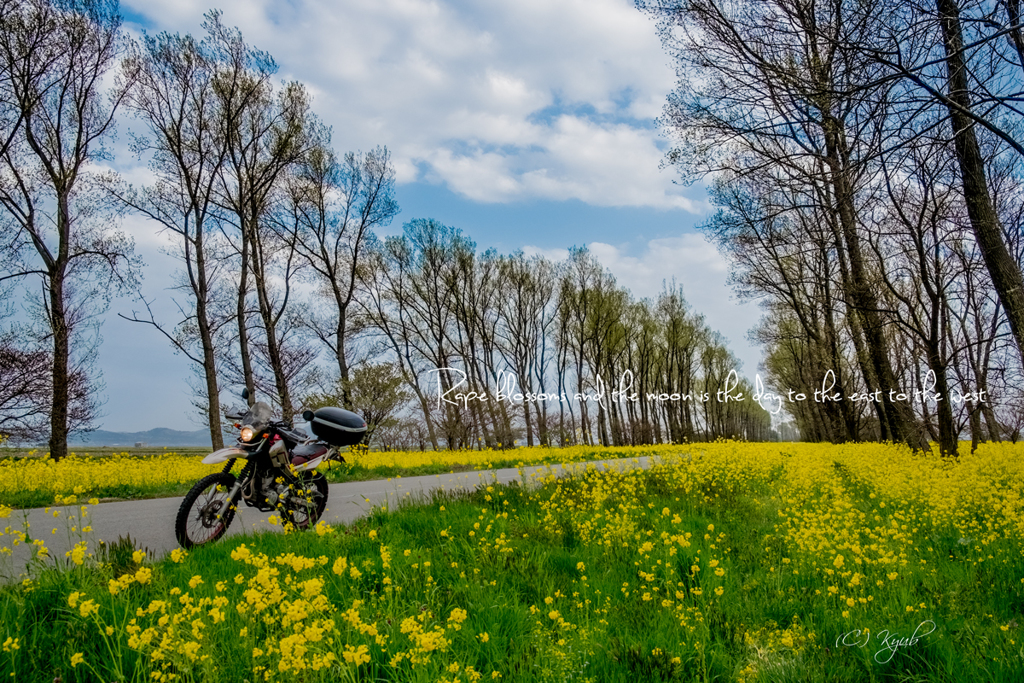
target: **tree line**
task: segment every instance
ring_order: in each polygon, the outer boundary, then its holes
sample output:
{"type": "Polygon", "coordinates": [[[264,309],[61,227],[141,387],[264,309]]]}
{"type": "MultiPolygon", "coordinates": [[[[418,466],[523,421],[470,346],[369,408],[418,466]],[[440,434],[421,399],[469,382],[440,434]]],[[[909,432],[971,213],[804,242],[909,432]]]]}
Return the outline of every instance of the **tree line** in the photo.
{"type": "Polygon", "coordinates": [[[669,283],[655,299],[634,299],[586,248],[573,248],[562,263],[518,252],[502,256],[491,249],[479,254],[474,243],[459,230],[430,219],[417,219],[406,224],[402,235],[385,239],[371,253],[363,271],[355,318],[369,341],[391,361],[420,408],[419,439],[435,448],[506,447],[520,440],[529,445],[624,445],[709,440],[721,437],[767,440],[773,436],[770,416],[757,402],[720,400],[719,392],[753,393],[748,381],[729,374],[739,365],[722,340],[686,303],[681,288],[669,283]]]}
{"type": "Polygon", "coordinates": [[[833,441],[888,439],[919,448],[934,440],[944,454],[954,454],[959,437],[969,433],[974,442],[1018,437],[1022,423],[1021,352],[1024,341],[1024,281],[1022,277],[1021,110],[1024,41],[1019,1],[941,0],[914,3],[892,0],[766,0],[760,2],[649,0],[637,4],[657,19],[664,45],[678,66],[679,82],[665,108],[661,124],[675,142],[668,159],[688,181],[706,180],[717,211],[702,228],[733,261],[733,283],[742,296],[760,301],[765,313],[754,335],[766,350],[765,370],[774,387],[818,390],[829,372],[836,392],[868,400],[789,404],[803,438],[833,441]]]}
{"type": "Polygon", "coordinates": [[[0,285],[6,322],[0,334],[0,431],[24,440],[48,433],[51,456],[65,456],[69,431],[88,430],[98,416],[100,384],[94,366],[101,317],[115,295],[135,294],[137,309],[122,317],[153,328],[192,364],[195,402],[217,448],[223,444],[222,387],[239,384],[276,405],[286,421],[306,406],[331,402],[364,412],[386,446],[414,438],[422,447],[453,448],[526,444],[625,444],[735,437],[764,440],[772,434],[769,415],[755,403],[699,400],[729,387],[736,360],[672,285],[654,300],[636,300],[584,249],[575,249],[563,264],[518,254],[479,253],[467,235],[432,220],[411,221],[401,236],[379,239],[375,233],[397,215],[394,169],[387,148],[336,155],[329,130],[314,114],[309,90],[299,81],[275,83],[277,66],[269,53],[254,48],[214,10],[205,15],[202,37],[164,33],[131,40],[122,29],[117,3],[110,0],[0,0],[0,285]],[[160,318],[140,292],[141,261],[117,221],[128,214],[143,217],[167,242],[179,266],[170,285],[178,319],[160,318]],[[134,185],[108,170],[115,121],[121,114],[132,121],[129,150],[147,165],[147,181],[134,185]],[[511,376],[528,400],[457,402],[436,400],[460,381],[480,396],[511,376]],[[665,394],[665,401],[629,400],[611,393],[628,373],[637,394],[665,394]],[[15,291],[27,302],[26,316],[14,314],[15,291]],[[608,384],[601,401],[559,398],[598,394],[608,384]]]}

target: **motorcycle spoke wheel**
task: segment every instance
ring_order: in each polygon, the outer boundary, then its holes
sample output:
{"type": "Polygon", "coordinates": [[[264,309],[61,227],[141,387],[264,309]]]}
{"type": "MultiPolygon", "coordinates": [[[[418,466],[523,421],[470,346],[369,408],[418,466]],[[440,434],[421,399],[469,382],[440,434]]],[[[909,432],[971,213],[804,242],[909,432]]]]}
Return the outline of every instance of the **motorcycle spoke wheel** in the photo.
{"type": "Polygon", "coordinates": [[[208,476],[197,482],[183,499],[176,518],[175,529],[177,540],[182,547],[187,549],[215,541],[225,533],[234,516],[234,510],[229,499],[230,492],[235,482],[235,477],[228,473],[219,472],[208,476]]]}

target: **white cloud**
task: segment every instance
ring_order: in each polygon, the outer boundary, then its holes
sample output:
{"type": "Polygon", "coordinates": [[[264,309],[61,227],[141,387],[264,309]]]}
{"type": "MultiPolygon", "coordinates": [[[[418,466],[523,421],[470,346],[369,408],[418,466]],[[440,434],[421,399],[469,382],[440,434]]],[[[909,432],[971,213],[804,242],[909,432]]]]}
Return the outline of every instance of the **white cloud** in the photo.
{"type": "MultiPolygon", "coordinates": [[[[233,0],[221,4],[225,24],[238,26],[250,44],[270,51],[281,66],[280,76],[305,82],[315,95],[314,108],[333,129],[337,150],[366,149],[383,143],[392,150],[401,183],[424,179],[444,184],[464,196],[486,203],[536,199],[576,199],[599,206],[640,206],[702,211],[673,181],[674,171],[658,169],[665,147],[652,123],[675,79],[652,22],[628,0],[524,0],[514,3],[480,3],[467,0],[297,0],[287,5],[233,0]]],[[[125,5],[153,21],[154,29],[199,33],[204,6],[168,0],[128,0],[125,5]]]]}
{"type": "Polygon", "coordinates": [[[566,260],[569,256],[569,250],[562,248],[552,248],[548,249],[537,247],[533,245],[527,245],[522,248],[523,253],[528,257],[539,255],[553,262],[558,262],[566,260]]]}
{"type": "Polygon", "coordinates": [[[747,339],[747,333],[759,318],[759,308],[752,302],[739,303],[733,296],[727,281],[729,270],[728,263],[715,247],[698,234],[688,233],[679,237],[650,240],[639,255],[628,255],[623,247],[597,242],[587,244],[590,251],[614,275],[619,284],[627,287],[636,298],[655,297],[663,290],[664,284],[676,283],[682,286],[684,295],[692,310],[703,315],[710,328],[721,333],[726,338],[728,347],[742,363],[741,373],[752,379],[761,358],[760,352],[747,339]]]}
{"type": "MultiPolygon", "coordinates": [[[[280,66],[279,78],[303,81],[314,96],[314,110],[331,127],[338,152],[389,146],[400,183],[423,181],[441,184],[467,198],[492,203],[575,199],[594,206],[645,207],[703,213],[707,206],[673,184],[674,170],[659,170],[665,145],[653,123],[676,79],[651,22],[630,0],[523,0],[493,4],[469,0],[222,0],[224,24],[239,27],[249,44],[270,51],[280,66]]],[[[594,253],[637,296],[656,296],[664,279],[680,282],[690,303],[721,331],[752,374],[758,361],[744,337],[757,312],[751,304],[741,308],[729,300],[724,261],[696,234],[649,242],[638,253],[621,246],[592,242],[594,253]]],[[[155,330],[113,318],[102,353],[111,366],[107,373],[111,427],[123,428],[127,422],[187,428],[188,398],[180,379],[189,373],[189,362],[169,353],[169,347],[155,330]],[[145,417],[133,408],[140,383],[167,403],[159,416],[145,417]]],[[[178,262],[159,252],[169,242],[152,224],[134,215],[123,224],[149,262],[144,289],[161,321],[177,321],[168,285],[178,262]]],[[[149,31],[201,34],[202,15],[211,5],[193,0],[123,0],[122,6],[150,20],[149,31]]],[[[112,145],[118,172],[137,186],[150,184],[153,174],[128,151],[125,133],[112,145]]],[[[526,247],[524,251],[562,261],[569,251],[526,247]]],[[[133,302],[115,301],[116,310],[128,313],[133,302]]],[[[125,120],[122,132],[142,124],[125,120]]],[[[626,226],[635,237],[644,226],[626,226]]]]}
{"type": "Polygon", "coordinates": [[[689,300],[692,296],[707,297],[716,303],[722,300],[721,294],[729,294],[725,284],[728,273],[728,264],[718,251],[699,234],[689,233],[679,237],[649,240],[640,256],[627,256],[620,247],[594,241],[587,246],[610,271],[638,297],[655,297],[663,288],[663,282],[674,279],[684,287],[684,292],[689,300]]]}

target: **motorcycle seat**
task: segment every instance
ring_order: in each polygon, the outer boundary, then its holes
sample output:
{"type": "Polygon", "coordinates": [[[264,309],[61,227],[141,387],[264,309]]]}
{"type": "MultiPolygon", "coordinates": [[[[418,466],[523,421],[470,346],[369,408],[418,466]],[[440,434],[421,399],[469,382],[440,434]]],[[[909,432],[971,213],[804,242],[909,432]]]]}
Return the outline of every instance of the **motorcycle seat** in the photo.
{"type": "Polygon", "coordinates": [[[306,443],[298,446],[292,450],[292,464],[298,466],[323,455],[329,450],[325,445],[317,443],[306,443]]]}

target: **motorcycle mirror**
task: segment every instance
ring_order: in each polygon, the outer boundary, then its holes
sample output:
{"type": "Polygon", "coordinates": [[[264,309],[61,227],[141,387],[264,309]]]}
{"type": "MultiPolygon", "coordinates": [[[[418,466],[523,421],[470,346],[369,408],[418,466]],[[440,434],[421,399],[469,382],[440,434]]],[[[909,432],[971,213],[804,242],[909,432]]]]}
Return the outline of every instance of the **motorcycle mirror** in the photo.
{"type": "Polygon", "coordinates": [[[249,392],[247,387],[244,387],[241,393],[241,397],[246,400],[249,398],[249,392]]]}
{"type": "Polygon", "coordinates": [[[312,422],[314,418],[314,412],[307,409],[302,414],[303,419],[307,422],[312,422]]]}

